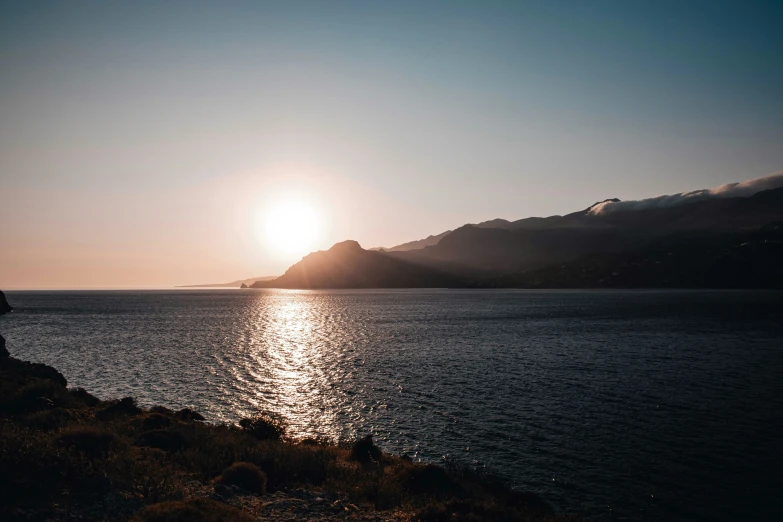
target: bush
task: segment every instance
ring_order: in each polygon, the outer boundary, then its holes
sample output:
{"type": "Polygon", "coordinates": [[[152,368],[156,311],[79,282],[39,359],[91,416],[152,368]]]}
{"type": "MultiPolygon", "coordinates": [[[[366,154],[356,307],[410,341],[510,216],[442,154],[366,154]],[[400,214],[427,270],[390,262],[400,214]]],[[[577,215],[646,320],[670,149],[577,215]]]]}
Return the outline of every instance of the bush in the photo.
{"type": "Polygon", "coordinates": [[[92,395],[82,388],[77,388],[69,391],[70,395],[87,406],[92,407],[98,405],[100,401],[99,399],[92,395]]]}
{"type": "Polygon", "coordinates": [[[188,408],[184,408],[175,413],[175,417],[180,420],[187,421],[187,420],[204,421],[205,419],[201,414],[192,410],[188,408]]]}
{"type": "Polygon", "coordinates": [[[126,397],[113,404],[106,407],[96,413],[97,417],[102,420],[107,420],[119,416],[133,416],[142,413],[141,409],[137,407],[134,397],[126,397]]]}
{"type": "Polygon", "coordinates": [[[351,449],[350,456],[351,459],[361,462],[380,462],[382,458],[382,452],[378,447],[374,445],[372,435],[368,435],[355,442],[351,449]]]}
{"type": "Polygon", "coordinates": [[[161,429],[145,432],[139,435],[134,442],[135,446],[155,448],[170,452],[180,451],[188,446],[186,438],[181,431],[174,429],[165,430],[161,429]]]}
{"type": "Polygon", "coordinates": [[[66,426],[73,418],[69,410],[62,408],[55,408],[55,409],[36,412],[28,415],[24,420],[24,424],[29,427],[36,430],[51,431],[66,426]]]}
{"type": "Polygon", "coordinates": [[[255,518],[232,507],[209,500],[191,500],[189,501],[163,502],[149,506],[133,518],[137,522],[254,522],[255,518]]]}
{"type": "Polygon", "coordinates": [[[217,481],[218,484],[222,484],[228,486],[236,486],[250,492],[262,495],[266,493],[267,475],[252,463],[244,462],[238,462],[223,471],[217,481]]]}
{"type": "Polygon", "coordinates": [[[155,430],[167,427],[171,425],[173,421],[170,417],[159,413],[152,413],[143,419],[141,427],[143,431],[148,431],[155,430]]]}
{"type": "Polygon", "coordinates": [[[113,434],[106,431],[93,428],[74,428],[66,431],[61,434],[58,439],[62,444],[76,449],[89,455],[98,455],[106,452],[115,439],[113,434]]]}
{"type": "Polygon", "coordinates": [[[442,467],[430,464],[423,466],[416,466],[406,469],[401,476],[403,487],[407,490],[415,494],[442,495],[444,496],[457,495],[461,493],[461,488],[458,483],[453,480],[442,467]]]}
{"type": "Polygon", "coordinates": [[[72,404],[72,399],[64,388],[53,381],[47,380],[35,380],[25,386],[15,394],[3,400],[0,399],[0,412],[12,414],[17,414],[32,413],[45,410],[49,410],[59,407],[66,407],[72,404]]]}
{"type": "Polygon", "coordinates": [[[240,419],[239,425],[242,429],[257,439],[262,440],[282,440],[285,435],[285,427],[283,421],[278,417],[271,414],[258,414],[252,417],[240,419]]]}

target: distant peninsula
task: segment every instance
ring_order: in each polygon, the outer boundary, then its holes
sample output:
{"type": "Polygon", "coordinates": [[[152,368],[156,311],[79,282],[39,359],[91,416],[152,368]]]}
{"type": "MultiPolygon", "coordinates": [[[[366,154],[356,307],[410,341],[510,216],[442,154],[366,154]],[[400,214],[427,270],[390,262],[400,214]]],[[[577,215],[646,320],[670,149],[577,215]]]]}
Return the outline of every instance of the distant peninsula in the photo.
{"type": "Polygon", "coordinates": [[[174,288],[241,288],[244,284],[246,288],[259,281],[268,281],[276,279],[278,276],[266,276],[262,277],[257,277],[234,281],[227,283],[204,284],[190,285],[183,285],[177,286],[174,288]]]}
{"type": "Polygon", "coordinates": [[[334,245],[330,250],[311,253],[286,271],[285,275],[270,281],[256,281],[250,288],[282,288],[301,289],[338,288],[397,288],[452,287],[464,285],[459,277],[441,270],[417,264],[390,256],[386,253],[363,249],[356,241],[345,241],[334,245]]]}

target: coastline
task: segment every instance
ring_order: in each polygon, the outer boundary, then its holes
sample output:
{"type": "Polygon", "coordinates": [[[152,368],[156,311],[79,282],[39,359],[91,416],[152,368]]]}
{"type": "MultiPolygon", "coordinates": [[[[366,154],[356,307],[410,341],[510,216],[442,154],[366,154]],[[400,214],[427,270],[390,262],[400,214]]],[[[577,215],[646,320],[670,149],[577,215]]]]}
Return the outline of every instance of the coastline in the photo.
{"type": "Polygon", "coordinates": [[[211,424],[196,412],[186,409],[175,412],[162,407],[142,409],[130,397],[119,400],[100,400],[81,388],[68,388],[66,379],[53,367],[0,356],[0,512],[6,520],[45,520],[75,517],[85,520],[376,520],[572,520],[576,518],[556,515],[550,506],[534,494],[514,491],[496,481],[464,471],[413,463],[407,458],[383,454],[365,437],[352,446],[335,445],[325,440],[294,440],[285,436],[283,427],[274,418],[262,417],[234,424],[211,424]],[[247,463],[263,476],[264,487],[254,492],[235,484],[226,484],[225,473],[238,463],[247,463]]]}

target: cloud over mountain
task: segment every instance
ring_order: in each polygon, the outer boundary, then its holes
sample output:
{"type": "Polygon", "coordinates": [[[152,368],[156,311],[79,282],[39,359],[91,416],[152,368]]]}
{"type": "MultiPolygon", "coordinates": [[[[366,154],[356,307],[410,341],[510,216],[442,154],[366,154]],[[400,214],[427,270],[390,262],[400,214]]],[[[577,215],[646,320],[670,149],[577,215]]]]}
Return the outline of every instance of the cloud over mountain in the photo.
{"type": "Polygon", "coordinates": [[[601,214],[623,210],[640,210],[670,207],[712,198],[747,197],[762,191],[783,187],[783,171],[771,175],[737,183],[729,183],[710,189],[703,189],[694,191],[662,196],[640,200],[612,202],[608,201],[598,204],[590,209],[590,214],[601,214]]]}

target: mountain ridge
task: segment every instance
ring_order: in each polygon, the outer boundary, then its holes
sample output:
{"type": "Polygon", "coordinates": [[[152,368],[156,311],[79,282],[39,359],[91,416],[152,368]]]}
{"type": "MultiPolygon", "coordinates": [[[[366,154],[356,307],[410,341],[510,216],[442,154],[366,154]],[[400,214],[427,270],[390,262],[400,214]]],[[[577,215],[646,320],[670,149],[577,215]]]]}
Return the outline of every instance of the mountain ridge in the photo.
{"type": "Polygon", "coordinates": [[[446,234],[436,243],[420,249],[392,251],[365,250],[355,241],[343,241],[328,250],[310,253],[275,280],[253,283],[252,288],[481,288],[508,287],[541,288],[572,284],[576,287],[591,287],[647,285],[680,287],[714,285],[725,287],[747,284],[753,287],[763,287],[766,281],[775,288],[783,283],[768,258],[783,265],[777,245],[777,236],[766,228],[775,223],[783,223],[783,190],[783,186],[746,197],[702,199],[671,207],[656,207],[600,213],[591,210],[611,200],[599,202],[585,209],[562,216],[527,218],[513,222],[498,220],[460,227],[446,234]],[[602,259],[599,272],[615,266],[638,265],[637,275],[621,284],[618,279],[591,276],[595,259],[602,259]],[[681,253],[675,264],[661,261],[656,245],[667,245],[681,253]],[[772,235],[764,239],[765,243],[754,250],[733,248],[748,243],[759,244],[757,237],[763,230],[772,235]],[[732,252],[730,256],[707,255],[690,245],[732,252]],[[558,270],[572,265],[580,272],[565,277],[558,270]],[[743,275],[742,268],[759,272],[752,277],[743,275]],[[701,277],[700,272],[713,274],[709,278],[701,277]],[[653,258],[659,263],[643,261],[653,258]]]}
{"type": "MultiPolygon", "coordinates": [[[[640,200],[622,201],[616,197],[597,202],[584,210],[564,215],[556,215],[545,217],[529,217],[511,221],[499,217],[472,225],[481,228],[499,228],[503,229],[540,228],[570,224],[577,218],[605,213],[624,212],[632,212],[669,209],[707,201],[744,198],[752,197],[757,194],[783,188],[783,170],[770,175],[736,183],[729,183],[710,189],[703,189],[669,195],[658,196],[640,200]]],[[[436,245],[439,240],[451,233],[454,229],[438,234],[429,236],[425,239],[412,241],[388,248],[376,248],[389,252],[414,250],[436,245]]]]}
{"type": "Polygon", "coordinates": [[[440,270],[398,259],[385,253],[361,248],[357,241],[348,240],[336,244],[326,251],[313,252],[291,267],[280,277],[272,281],[260,281],[253,284],[250,288],[290,288],[313,289],[342,288],[435,288],[463,286],[462,281],[456,276],[440,270]]]}

